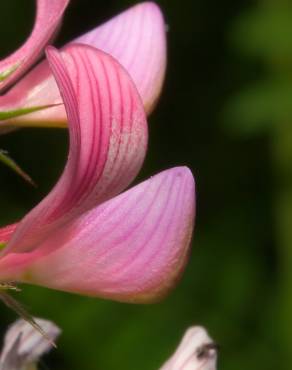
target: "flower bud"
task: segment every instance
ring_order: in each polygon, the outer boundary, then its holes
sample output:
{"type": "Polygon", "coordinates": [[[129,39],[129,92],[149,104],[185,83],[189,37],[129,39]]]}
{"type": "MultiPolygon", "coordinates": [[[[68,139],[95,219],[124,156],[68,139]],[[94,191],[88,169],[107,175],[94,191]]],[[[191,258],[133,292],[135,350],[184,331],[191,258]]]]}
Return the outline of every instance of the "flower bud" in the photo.
{"type": "Polygon", "coordinates": [[[218,347],[212,340],[208,335],[207,331],[202,327],[196,326],[188,329],[185,334],[175,352],[170,358],[160,369],[161,370],[216,370],[217,352],[218,347]]]}
{"type": "Polygon", "coordinates": [[[51,341],[51,343],[40,333],[36,330],[27,322],[21,319],[16,321],[15,323],[11,325],[5,335],[3,349],[0,358],[0,370],[27,370],[36,368],[36,364],[42,355],[50,350],[54,341],[59,335],[61,331],[54,323],[46,320],[35,318],[36,323],[41,327],[51,341]]]}

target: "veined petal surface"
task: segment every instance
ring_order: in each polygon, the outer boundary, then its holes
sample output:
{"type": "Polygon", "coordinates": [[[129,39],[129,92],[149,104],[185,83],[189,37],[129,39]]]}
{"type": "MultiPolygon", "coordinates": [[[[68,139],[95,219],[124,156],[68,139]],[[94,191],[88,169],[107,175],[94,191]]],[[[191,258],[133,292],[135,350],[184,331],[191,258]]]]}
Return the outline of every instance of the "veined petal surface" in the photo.
{"type": "Polygon", "coordinates": [[[160,93],[164,79],[166,66],[166,25],[160,8],[154,2],[144,2],[134,6],[115,17],[109,21],[73,41],[94,46],[108,53],[116,58],[127,70],[133,79],[141,96],[148,113],[151,112],[160,93]]]}
{"type": "MultiPolygon", "coordinates": [[[[147,113],[151,112],[160,94],[164,79],[166,66],[166,28],[162,13],[157,5],[151,2],[145,2],[134,6],[115,17],[109,21],[73,41],[90,45],[106,52],[115,57],[128,72],[134,81],[143,101],[147,113]]],[[[46,60],[37,66],[5,95],[0,97],[0,112],[17,110],[21,108],[44,107],[61,103],[59,92],[46,60]]],[[[64,106],[57,106],[42,109],[35,112],[18,116],[5,121],[0,117],[0,128],[7,129],[7,125],[32,126],[65,127],[67,122],[64,106]]]]}
{"type": "Polygon", "coordinates": [[[193,176],[188,168],[178,167],[163,172],[89,211],[84,213],[49,235],[35,250],[27,253],[11,253],[0,260],[0,279],[11,279],[41,285],[60,290],[130,302],[151,302],[163,297],[176,282],[180,276],[187,260],[194,220],[195,206],[194,199],[195,193],[193,176]]]}
{"type": "Polygon", "coordinates": [[[68,4],[69,0],[37,0],[37,7],[35,23],[32,33],[24,44],[15,52],[0,62],[0,93],[24,73],[38,58],[43,51],[48,42],[51,40],[62,18],[64,12],[68,4]]]}
{"type": "Polygon", "coordinates": [[[53,48],[48,49],[48,58],[54,75],[57,81],[67,111],[69,124],[70,142],[68,161],[63,173],[58,182],[46,198],[23,218],[3,253],[28,251],[37,247],[40,240],[55,227],[106,200],[125,189],[137,174],[143,162],[147,145],[147,124],[143,104],[132,80],[118,62],[109,55],[89,46],[83,45],[67,47],[71,51],[60,54],[53,48]]]}

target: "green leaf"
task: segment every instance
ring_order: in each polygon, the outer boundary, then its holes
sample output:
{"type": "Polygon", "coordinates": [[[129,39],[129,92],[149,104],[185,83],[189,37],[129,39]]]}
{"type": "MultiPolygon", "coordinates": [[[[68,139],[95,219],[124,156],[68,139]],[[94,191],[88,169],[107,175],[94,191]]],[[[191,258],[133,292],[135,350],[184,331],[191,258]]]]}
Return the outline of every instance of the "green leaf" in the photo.
{"type": "Polygon", "coordinates": [[[20,176],[26,181],[35,187],[36,185],[29,175],[24,171],[21,168],[11,157],[9,157],[7,152],[2,150],[0,150],[0,161],[10,168],[20,176]]]}
{"type": "Polygon", "coordinates": [[[0,250],[4,249],[6,245],[6,243],[0,242],[0,250]]]}

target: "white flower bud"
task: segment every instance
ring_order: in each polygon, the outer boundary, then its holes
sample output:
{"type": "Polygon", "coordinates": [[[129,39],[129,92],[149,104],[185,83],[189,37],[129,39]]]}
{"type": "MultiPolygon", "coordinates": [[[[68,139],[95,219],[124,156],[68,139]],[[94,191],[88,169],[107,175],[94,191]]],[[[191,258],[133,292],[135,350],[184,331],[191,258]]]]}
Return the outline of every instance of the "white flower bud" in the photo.
{"type": "Polygon", "coordinates": [[[188,329],[185,334],[175,352],[170,358],[159,370],[216,370],[217,354],[217,346],[208,335],[207,331],[202,327],[196,326],[188,329]]]}
{"type": "Polygon", "coordinates": [[[3,349],[0,358],[0,370],[26,370],[34,367],[42,355],[50,350],[54,341],[59,335],[61,331],[54,323],[46,320],[35,318],[36,323],[41,327],[51,341],[51,343],[40,333],[36,330],[28,323],[22,319],[18,320],[10,326],[5,336],[3,349]]]}

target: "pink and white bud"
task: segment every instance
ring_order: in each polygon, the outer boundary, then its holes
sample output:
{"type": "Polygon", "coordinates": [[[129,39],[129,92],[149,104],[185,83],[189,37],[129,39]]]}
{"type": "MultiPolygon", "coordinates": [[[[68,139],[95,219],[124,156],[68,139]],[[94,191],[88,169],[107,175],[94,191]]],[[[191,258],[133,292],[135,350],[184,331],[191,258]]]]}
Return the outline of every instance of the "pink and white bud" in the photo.
{"type": "Polygon", "coordinates": [[[170,358],[159,370],[216,370],[217,354],[217,346],[209,336],[205,329],[199,326],[195,326],[197,327],[192,327],[187,330],[175,352],[170,358]]]}
{"type": "Polygon", "coordinates": [[[16,321],[8,330],[5,336],[3,349],[0,358],[0,370],[24,370],[33,369],[35,365],[39,360],[41,356],[50,350],[52,346],[52,342],[54,342],[61,332],[60,328],[50,321],[37,318],[35,318],[36,323],[46,332],[46,336],[50,338],[51,342],[47,339],[27,322],[21,319],[16,321]]]}

